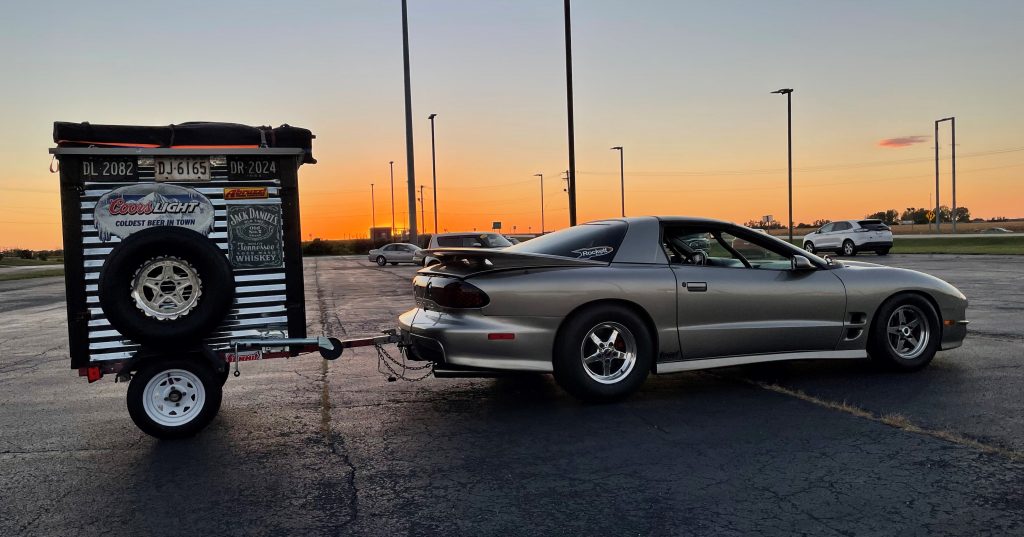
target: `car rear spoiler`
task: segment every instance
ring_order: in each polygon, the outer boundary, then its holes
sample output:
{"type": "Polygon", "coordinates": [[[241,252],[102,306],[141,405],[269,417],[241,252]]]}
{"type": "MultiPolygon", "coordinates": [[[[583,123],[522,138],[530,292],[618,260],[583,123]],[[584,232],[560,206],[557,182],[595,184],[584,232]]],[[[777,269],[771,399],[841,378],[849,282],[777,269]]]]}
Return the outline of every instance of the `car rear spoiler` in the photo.
{"type": "Polygon", "coordinates": [[[535,268],[582,267],[591,266],[605,266],[609,263],[579,258],[571,258],[542,254],[513,252],[502,250],[494,250],[475,248],[438,248],[424,251],[424,253],[439,260],[438,263],[420,271],[421,274],[432,274],[464,278],[490,272],[535,268]]]}

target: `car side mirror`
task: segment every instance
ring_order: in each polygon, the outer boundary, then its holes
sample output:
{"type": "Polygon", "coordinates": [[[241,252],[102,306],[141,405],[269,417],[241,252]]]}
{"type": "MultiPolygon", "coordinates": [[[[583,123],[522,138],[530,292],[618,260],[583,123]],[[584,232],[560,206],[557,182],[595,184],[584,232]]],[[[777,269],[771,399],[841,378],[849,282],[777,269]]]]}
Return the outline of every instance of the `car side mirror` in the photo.
{"type": "Polygon", "coordinates": [[[802,271],[811,270],[815,269],[815,267],[808,258],[801,255],[795,255],[791,260],[792,267],[791,265],[792,270],[797,271],[802,271]]]}

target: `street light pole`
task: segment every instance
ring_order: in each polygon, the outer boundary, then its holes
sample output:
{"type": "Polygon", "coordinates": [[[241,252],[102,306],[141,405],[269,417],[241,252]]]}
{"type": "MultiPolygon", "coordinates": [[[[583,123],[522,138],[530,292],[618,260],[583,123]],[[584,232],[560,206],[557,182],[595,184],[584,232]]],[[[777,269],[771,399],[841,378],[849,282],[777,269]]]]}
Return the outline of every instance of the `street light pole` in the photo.
{"type": "Polygon", "coordinates": [[[787,98],[787,144],[788,166],[788,219],[789,241],[793,242],[793,221],[792,182],[792,132],[791,109],[791,97],[793,89],[789,88],[785,88],[771,92],[778,94],[785,94],[787,98]]]}
{"type": "Polygon", "coordinates": [[[374,229],[376,228],[375,221],[375,210],[374,187],[374,183],[371,183],[371,228],[370,232],[371,238],[371,242],[375,247],[375,242],[374,229]]]}
{"type": "Polygon", "coordinates": [[[423,193],[424,185],[420,185],[420,197],[419,202],[420,200],[421,224],[421,229],[425,229],[425,222],[424,199],[424,195],[423,193]]]}
{"type": "Polygon", "coordinates": [[[620,155],[620,177],[621,199],[621,216],[624,217],[626,216],[625,210],[624,195],[624,150],[622,146],[616,146],[609,149],[614,150],[618,150],[620,155]]]}
{"type": "Polygon", "coordinates": [[[541,233],[543,236],[545,227],[544,216],[544,194],[543,173],[538,173],[533,175],[540,178],[540,189],[541,211],[541,233]]]}
{"type": "Polygon", "coordinates": [[[576,173],[575,160],[574,135],[573,93],[571,43],[571,31],[570,0],[564,0],[565,51],[566,55],[566,78],[568,121],[568,143],[569,159],[568,182],[567,189],[569,200],[569,220],[570,226],[575,226],[577,221],[576,214],[576,188],[575,177],[576,173]]]}
{"type": "Polygon", "coordinates": [[[407,157],[408,197],[409,223],[409,241],[415,244],[417,235],[416,210],[416,190],[414,157],[413,128],[411,97],[409,47],[407,7],[407,0],[402,0],[402,11],[403,49],[405,102],[406,142],[407,157]]]}
{"type": "Polygon", "coordinates": [[[394,193],[394,186],[393,161],[389,161],[390,170],[391,200],[391,211],[392,215],[391,228],[391,239],[394,240],[395,230],[395,216],[394,193]]]}
{"type": "Polygon", "coordinates": [[[951,156],[952,162],[952,207],[951,218],[952,232],[956,234],[956,174],[955,151],[956,144],[955,139],[955,117],[947,117],[935,121],[934,141],[935,145],[935,178],[936,198],[934,211],[936,224],[936,232],[939,232],[940,213],[939,192],[939,123],[947,121],[951,122],[951,130],[952,152],[951,156]]]}
{"type": "Polygon", "coordinates": [[[438,234],[437,205],[437,195],[436,172],[436,156],[435,139],[434,118],[438,115],[435,113],[431,113],[428,118],[430,120],[431,128],[431,140],[432,162],[433,188],[432,195],[433,201],[434,223],[434,234],[438,234]]]}

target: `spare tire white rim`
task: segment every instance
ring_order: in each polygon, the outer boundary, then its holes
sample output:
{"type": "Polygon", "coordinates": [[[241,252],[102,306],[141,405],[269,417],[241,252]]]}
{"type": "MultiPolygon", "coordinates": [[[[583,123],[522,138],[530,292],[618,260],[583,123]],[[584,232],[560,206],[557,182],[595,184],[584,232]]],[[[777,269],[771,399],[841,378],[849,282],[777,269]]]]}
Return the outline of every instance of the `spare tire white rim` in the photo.
{"type": "Polygon", "coordinates": [[[195,308],[202,293],[202,283],[197,270],[185,260],[170,256],[162,256],[146,262],[136,273],[133,278],[131,295],[138,309],[148,316],[162,321],[178,319],[187,315],[195,308]]]}
{"type": "Polygon", "coordinates": [[[170,369],[159,373],[149,380],[143,392],[143,407],[146,414],[152,421],[160,425],[170,427],[182,426],[192,421],[199,415],[205,404],[206,398],[205,388],[197,376],[190,371],[179,369],[170,369]]]}

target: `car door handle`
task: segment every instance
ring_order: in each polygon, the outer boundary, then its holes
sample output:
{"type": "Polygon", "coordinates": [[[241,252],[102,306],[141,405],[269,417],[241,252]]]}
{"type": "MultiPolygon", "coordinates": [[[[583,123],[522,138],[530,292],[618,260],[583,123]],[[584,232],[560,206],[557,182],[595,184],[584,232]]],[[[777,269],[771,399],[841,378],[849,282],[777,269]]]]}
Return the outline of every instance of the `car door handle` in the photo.
{"type": "Polygon", "coordinates": [[[706,282],[683,282],[682,286],[691,292],[706,292],[708,287],[706,282]]]}

